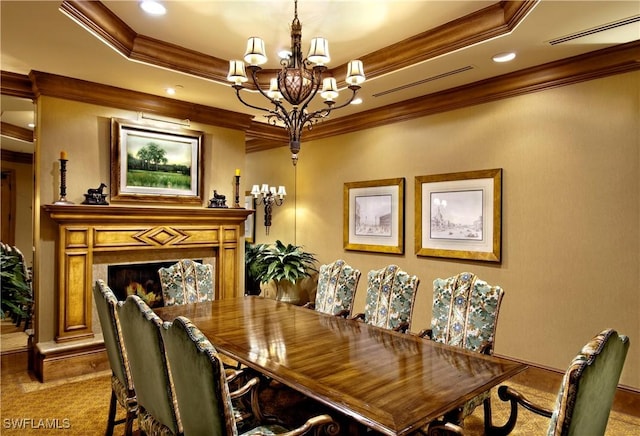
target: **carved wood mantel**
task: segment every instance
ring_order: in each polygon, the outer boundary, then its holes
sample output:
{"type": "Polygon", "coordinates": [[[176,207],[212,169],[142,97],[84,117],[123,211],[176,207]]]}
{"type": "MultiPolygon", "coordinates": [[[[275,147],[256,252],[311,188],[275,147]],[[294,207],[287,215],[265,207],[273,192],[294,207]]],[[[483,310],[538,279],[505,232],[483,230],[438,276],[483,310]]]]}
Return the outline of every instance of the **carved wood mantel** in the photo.
{"type": "Polygon", "coordinates": [[[56,342],[65,342],[93,337],[92,324],[92,289],[93,283],[92,270],[94,253],[110,252],[121,253],[144,250],[174,250],[184,248],[210,248],[216,251],[216,299],[223,299],[242,295],[239,289],[239,278],[242,271],[239,256],[240,239],[243,234],[243,223],[252,210],[237,208],[176,208],[67,205],[43,205],[43,210],[58,226],[55,267],[57,274],[57,309],[56,342]]]}

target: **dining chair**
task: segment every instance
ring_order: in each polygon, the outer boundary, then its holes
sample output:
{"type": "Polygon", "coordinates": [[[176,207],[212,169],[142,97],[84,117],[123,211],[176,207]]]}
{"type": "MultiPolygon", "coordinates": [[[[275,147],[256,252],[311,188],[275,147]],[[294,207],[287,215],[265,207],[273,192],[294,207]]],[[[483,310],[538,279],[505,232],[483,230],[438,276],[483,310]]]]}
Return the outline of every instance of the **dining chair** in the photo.
{"type": "Polygon", "coordinates": [[[344,260],[339,259],[332,263],[320,266],[315,301],[307,303],[304,307],[310,308],[323,313],[339,316],[346,317],[350,315],[352,310],[355,292],[361,275],[360,271],[348,265],[344,260]]]}
{"type": "Polygon", "coordinates": [[[210,301],[214,300],[213,269],[212,265],[204,264],[188,259],[182,259],[173,265],[158,269],[163,296],[164,305],[167,306],[178,304],[183,304],[210,301]]]}
{"type": "Polygon", "coordinates": [[[102,330],[103,338],[112,372],[111,381],[111,395],[109,408],[107,429],[105,434],[109,436],[113,434],[114,426],[123,423],[125,424],[124,435],[131,435],[133,423],[137,415],[138,408],[136,395],[131,375],[127,354],[125,349],[119,317],[117,312],[118,300],[107,284],[102,280],[96,280],[93,290],[95,304],[102,330]],[[125,418],[115,421],[117,402],[126,412],[125,418]]]}
{"type": "MultiPolygon", "coordinates": [[[[185,436],[200,435],[224,436],[239,434],[234,418],[232,403],[232,394],[229,390],[224,368],[216,349],[198,328],[186,317],[179,316],[162,330],[174,383],[185,436]]],[[[288,430],[278,423],[260,424],[242,435],[272,435],[285,433],[289,436],[302,435],[321,429],[330,435],[338,435],[339,427],[328,414],[313,416],[301,426],[293,430],[288,430]]],[[[255,416],[260,422],[264,418],[257,399],[258,378],[252,378],[247,385],[246,391],[252,396],[251,405],[255,416]]]]}
{"type": "Polygon", "coordinates": [[[510,402],[510,417],[503,427],[491,427],[496,434],[507,434],[514,429],[517,419],[518,404],[530,411],[550,419],[547,434],[551,436],[586,435],[604,435],[616,390],[630,343],[628,337],[619,334],[613,329],[605,329],[590,340],[574,358],[565,373],[552,410],[533,403],[511,387],[505,385],[498,387],[498,395],[501,400],[510,402]]]}
{"type": "Polygon", "coordinates": [[[118,307],[118,313],[121,323],[125,346],[129,359],[132,377],[138,401],[138,426],[141,431],[148,435],[179,435],[183,434],[178,408],[161,332],[162,326],[162,321],[138,295],[129,295],[123,304],[118,307]]]}
{"type": "Polygon", "coordinates": [[[351,318],[361,320],[370,325],[402,332],[406,332],[410,325],[414,303],[419,282],[419,278],[399,269],[398,265],[389,265],[382,269],[369,271],[366,299],[364,313],[356,314],[351,318]]]}
{"type": "MultiPolygon", "coordinates": [[[[492,355],[499,310],[504,294],[503,288],[496,286],[492,286],[480,279],[474,273],[464,272],[445,279],[436,279],[433,283],[433,301],[431,323],[430,328],[419,333],[423,337],[427,337],[434,341],[489,355],[492,355]]],[[[491,413],[490,396],[490,389],[471,399],[459,408],[448,413],[448,419],[461,423],[480,404],[484,404],[485,426],[489,425],[491,413]]]]}

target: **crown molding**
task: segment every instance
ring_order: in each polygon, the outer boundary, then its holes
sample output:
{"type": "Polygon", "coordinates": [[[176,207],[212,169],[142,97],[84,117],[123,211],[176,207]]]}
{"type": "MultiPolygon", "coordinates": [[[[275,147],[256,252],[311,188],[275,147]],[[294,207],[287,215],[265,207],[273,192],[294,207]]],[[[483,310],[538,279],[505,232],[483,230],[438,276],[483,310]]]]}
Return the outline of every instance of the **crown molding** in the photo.
{"type": "Polygon", "coordinates": [[[31,100],[36,99],[32,88],[32,83],[28,76],[21,74],[4,71],[0,71],[0,94],[23,98],[27,98],[31,100]]]}
{"type": "Polygon", "coordinates": [[[211,125],[242,130],[246,130],[250,125],[253,116],[245,114],[172,99],[77,79],[32,70],[29,75],[36,97],[43,95],[94,104],[135,111],[155,114],[169,118],[186,119],[211,125]]]}
{"type": "Polygon", "coordinates": [[[7,162],[29,164],[33,164],[33,154],[2,149],[0,152],[0,160],[7,162]]]}
{"type": "Polygon", "coordinates": [[[34,134],[32,130],[28,129],[8,123],[4,122],[0,122],[0,131],[2,135],[8,137],[19,140],[29,142],[33,142],[34,138],[34,134]]]}

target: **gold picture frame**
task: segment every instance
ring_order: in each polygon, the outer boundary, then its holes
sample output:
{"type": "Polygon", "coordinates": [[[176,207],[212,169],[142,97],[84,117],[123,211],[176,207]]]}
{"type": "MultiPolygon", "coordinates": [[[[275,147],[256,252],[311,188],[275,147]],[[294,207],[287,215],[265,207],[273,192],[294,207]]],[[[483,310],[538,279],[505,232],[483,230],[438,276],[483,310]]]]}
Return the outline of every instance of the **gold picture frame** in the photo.
{"type": "Polygon", "coordinates": [[[202,205],[204,200],[203,153],[204,132],[179,127],[167,128],[151,122],[141,123],[123,119],[111,118],[111,178],[110,195],[112,202],[128,202],[194,204],[202,205]]]}
{"type": "Polygon", "coordinates": [[[345,250],[364,251],[394,254],[404,254],[404,200],[405,178],[394,178],[369,181],[344,183],[344,217],[343,238],[345,250]]]}
{"type": "Polygon", "coordinates": [[[502,169],[490,169],[484,170],[421,176],[415,177],[415,251],[418,256],[424,256],[501,262],[501,213],[502,191],[502,169]]]}

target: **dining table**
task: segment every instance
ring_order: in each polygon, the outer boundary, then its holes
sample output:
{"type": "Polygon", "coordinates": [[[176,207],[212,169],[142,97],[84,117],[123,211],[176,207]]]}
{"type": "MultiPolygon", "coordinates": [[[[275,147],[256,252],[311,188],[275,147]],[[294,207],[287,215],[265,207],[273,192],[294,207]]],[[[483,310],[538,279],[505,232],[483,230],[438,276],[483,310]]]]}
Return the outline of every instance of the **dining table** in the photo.
{"type": "Polygon", "coordinates": [[[525,369],[526,365],[506,359],[482,354],[428,340],[414,334],[397,332],[372,326],[360,321],[326,314],[307,308],[258,296],[244,297],[165,307],[153,309],[165,321],[171,321],[178,316],[187,317],[198,327],[220,353],[327,406],[364,427],[386,435],[407,435],[425,426],[525,369]]]}

